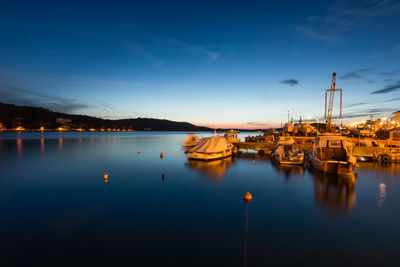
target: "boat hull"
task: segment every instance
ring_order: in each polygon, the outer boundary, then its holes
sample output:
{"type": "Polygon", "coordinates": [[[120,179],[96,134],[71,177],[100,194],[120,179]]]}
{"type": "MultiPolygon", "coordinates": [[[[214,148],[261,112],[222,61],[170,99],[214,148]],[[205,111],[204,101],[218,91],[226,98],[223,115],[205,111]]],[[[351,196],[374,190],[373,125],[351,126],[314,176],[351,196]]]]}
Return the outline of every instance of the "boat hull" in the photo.
{"type": "Polygon", "coordinates": [[[285,165],[303,165],[304,163],[304,157],[299,158],[301,159],[295,160],[289,160],[281,159],[278,154],[272,153],[272,159],[280,164],[285,165]]]}
{"type": "Polygon", "coordinates": [[[190,152],[187,155],[190,160],[191,160],[212,161],[226,158],[232,156],[232,151],[221,151],[223,152],[211,153],[210,154],[206,153],[190,152]]]}
{"type": "Polygon", "coordinates": [[[335,174],[340,175],[353,175],[353,174],[355,170],[355,164],[351,163],[352,162],[338,161],[330,161],[332,160],[326,161],[320,160],[317,158],[310,152],[309,155],[309,161],[312,167],[325,173],[335,174]]]}

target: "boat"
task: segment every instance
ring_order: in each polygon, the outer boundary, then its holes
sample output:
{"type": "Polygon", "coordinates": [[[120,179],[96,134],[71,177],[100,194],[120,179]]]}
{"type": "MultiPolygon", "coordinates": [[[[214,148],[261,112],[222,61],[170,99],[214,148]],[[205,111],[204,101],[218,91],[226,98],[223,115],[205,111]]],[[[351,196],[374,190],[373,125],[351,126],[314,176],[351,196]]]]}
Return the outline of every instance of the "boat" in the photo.
{"type": "Polygon", "coordinates": [[[229,143],[225,137],[219,136],[213,137],[201,138],[197,145],[190,150],[187,155],[189,159],[197,160],[201,160],[208,161],[222,159],[231,156],[237,152],[237,147],[229,143]]]}
{"type": "Polygon", "coordinates": [[[315,139],[312,150],[308,154],[310,165],[316,169],[326,173],[336,174],[340,176],[345,175],[353,175],[355,170],[358,169],[358,165],[356,164],[357,158],[352,155],[352,143],[347,141],[347,137],[332,135],[326,135],[322,136],[317,136],[315,139]]]}
{"type": "Polygon", "coordinates": [[[195,135],[191,134],[189,134],[181,144],[182,146],[187,147],[194,147],[199,142],[199,138],[195,135]]]}
{"type": "Polygon", "coordinates": [[[291,145],[295,143],[295,141],[292,137],[288,136],[281,136],[277,142],[278,145],[291,145]]]}
{"type": "Polygon", "coordinates": [[[235,143],[239,142],[238,135],[239,132],[235,130],[230,130],[225,132],[224,136],[230,144],[231,143],[235,143]]]}
{"type": "Polygon", "coordinates": [[[303,165],[304,163],[304,152],[299,149],[298,146],[294,145],[288,145],[284,146],[280,146],[276,149],[273,151],[271,155],[274,160],[281,164],[289,165],[303,165]]]}

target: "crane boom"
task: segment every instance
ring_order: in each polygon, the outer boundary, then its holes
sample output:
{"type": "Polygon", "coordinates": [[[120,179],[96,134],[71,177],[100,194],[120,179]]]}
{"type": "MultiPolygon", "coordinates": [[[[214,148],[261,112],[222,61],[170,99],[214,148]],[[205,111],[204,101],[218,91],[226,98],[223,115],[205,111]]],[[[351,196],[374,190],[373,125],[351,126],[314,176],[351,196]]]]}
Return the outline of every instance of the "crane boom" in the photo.
{"type": "Polygon", "coordinates": [[[334,101],[335,92],[338,91],[340,92],[340,119],[342,116],[342,89],[339,89],[335,88],[336,82],[336,72],[334,72],[332,78],[331,88],[330,89],[326,89],[325,94],[325,118],[327,119],[326,126],[326,130],[327,132],[331,132],[335,130],[334,126],[333,128],[331,122],[332,118],[334,101]],[[329,104],[327,107],[327,101],[328,91],[329,93],[329,104]]]}

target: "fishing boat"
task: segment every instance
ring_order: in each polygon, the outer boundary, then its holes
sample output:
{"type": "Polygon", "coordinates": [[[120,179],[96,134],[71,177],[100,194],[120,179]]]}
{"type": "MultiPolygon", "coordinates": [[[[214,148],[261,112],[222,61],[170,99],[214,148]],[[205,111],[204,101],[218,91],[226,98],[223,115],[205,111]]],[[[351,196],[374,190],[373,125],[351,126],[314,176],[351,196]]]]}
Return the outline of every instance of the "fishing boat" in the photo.
{"type": "Polygon", "coordinates": [[[199,139],[196,135],[190,134],[186,137],[186,139],[180,144],[184,147],[193,147],[198,144],[199,140],[199,139]]]}
{"type": "Polygon", "coordinates": [[[347,141],[347,138],[342,136],[328,135],[323,136],[317,136],[312,149],[308,155],[311,166],[318,170],[322,171],[322,172],[340,175],[352,175],[357,168],[358,170],[358,165],[356,164],[357,158],[352,155],[352,143],[347,141]]]}
{"type": "Polygon", "coordinates": [[[195,147],[192,148],[187,154],[189,159],[198,160],[210,161],[215,160],[222,159],[230,156],[237,151],[236,147],[228,142],[227,139],[221,136],[216,136],[214,137],[202,138],[195,147]]]}
{"type": "Polygon", "coordinates": [[[273,151],[271,155],[274,160],[281,164],[288,165],[303,165],[304,163],[304,152],[299,149],[298,146],[294,145],[288,145],[284,146],[280,146],[276,149],[273,151]]]}

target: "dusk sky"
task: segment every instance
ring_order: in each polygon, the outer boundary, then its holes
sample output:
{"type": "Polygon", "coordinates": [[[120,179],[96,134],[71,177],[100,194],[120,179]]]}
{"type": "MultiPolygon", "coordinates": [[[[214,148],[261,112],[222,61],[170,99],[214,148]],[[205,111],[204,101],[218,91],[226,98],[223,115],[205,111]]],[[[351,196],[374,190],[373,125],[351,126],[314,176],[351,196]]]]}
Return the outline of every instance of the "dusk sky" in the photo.
{"type": "MultiPolygon", "coordinates": [[[[197,125],[220,127],[262,128],[276,126],[287,119],[288,109],[295,120],[302,116],[303,120],[321,118],[324,114],[324,90],[330,87],[332,73],[337,72],[337,88],[343,88],[343,117],[343,122],[388,116],[400,108],[400,1],[238,1],[87,1],[68,1],[63,4],[59,1],[3,1],[0,10],[0,102],[49,108],[55,111],[109,118],[124,118],[147,117],[191,122],[197,125]]],[[[338,104],[333,114],[338,115],[338,104]]]]}

